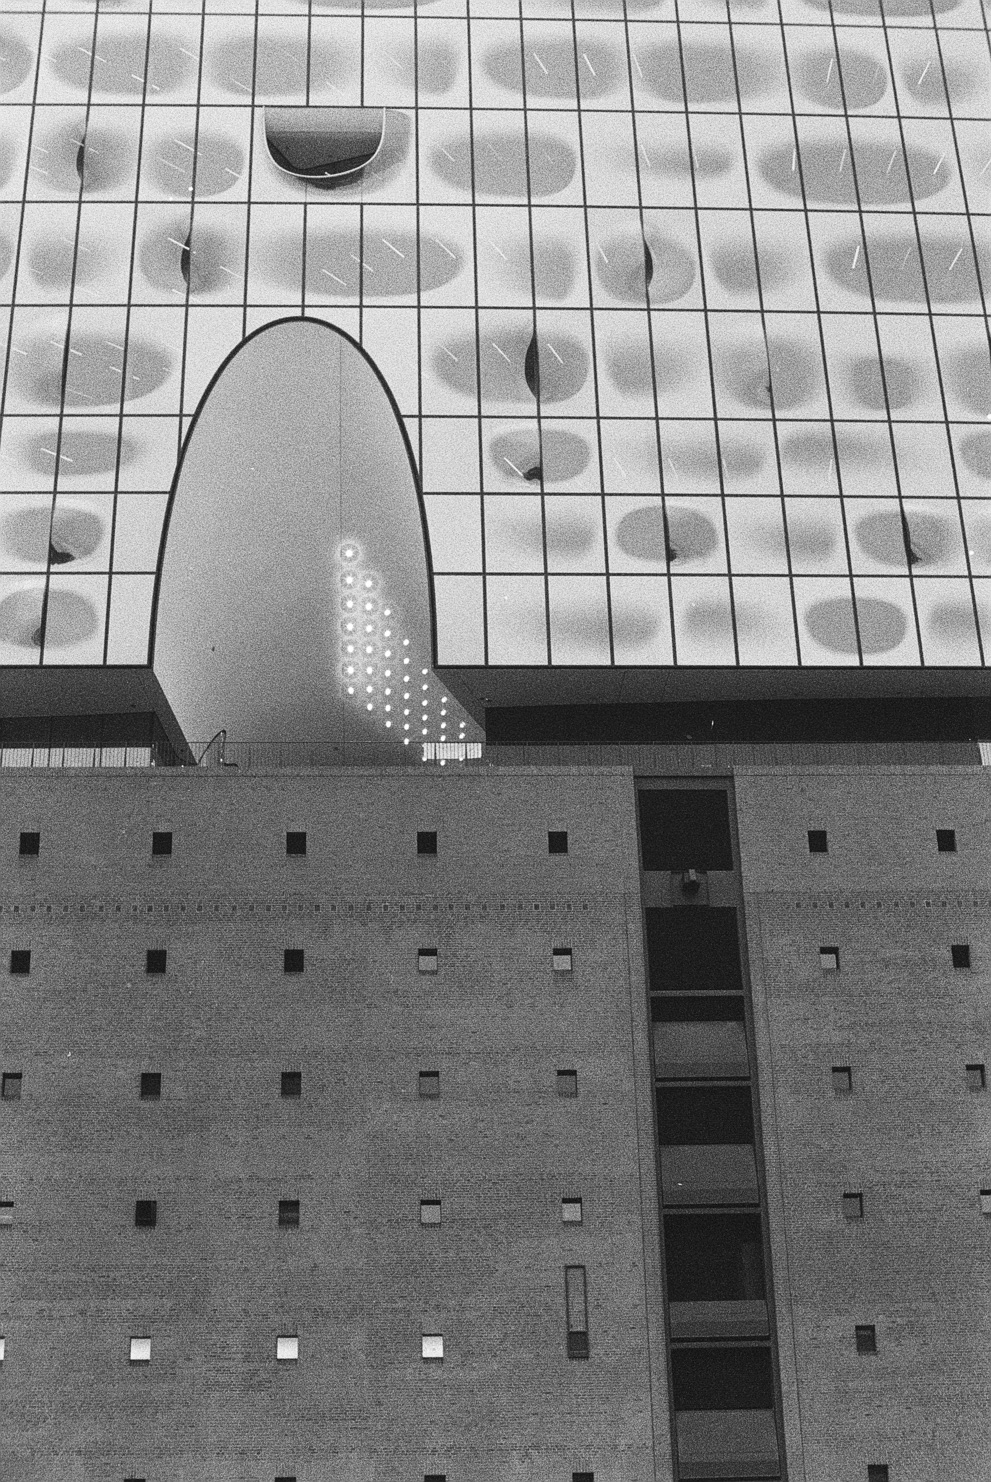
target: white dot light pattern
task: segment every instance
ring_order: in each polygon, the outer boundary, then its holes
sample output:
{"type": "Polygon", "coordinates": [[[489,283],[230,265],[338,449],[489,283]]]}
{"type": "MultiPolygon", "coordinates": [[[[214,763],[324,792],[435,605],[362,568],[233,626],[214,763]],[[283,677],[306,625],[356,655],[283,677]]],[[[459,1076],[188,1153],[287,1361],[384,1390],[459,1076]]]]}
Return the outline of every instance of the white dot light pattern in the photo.
{"type": "Polygon", "coordinates": [[[342,542],[337,560],[341,615],[340,628],[341,687],[343,696],[380,721],[383,741],[400,728],[403,747],[409,747],[415,735],[423,743],[449,739],[448,714],[457,723],[459,742],[478,735],[476,726],[438,681],[428,666],[418,663],[410,638],[401,634],[401,624],[384,591],[381,574],[366,567],[363,550],[356,538],[342,542]],[[397,649],[402,655],[402,722],[394,720],[398,707],[394,707],[397,649]],[[431,702],[440,709],[441,721],[432,720],[431,702]],[[419,715],[411,701],[418,686],[419,715]]]}

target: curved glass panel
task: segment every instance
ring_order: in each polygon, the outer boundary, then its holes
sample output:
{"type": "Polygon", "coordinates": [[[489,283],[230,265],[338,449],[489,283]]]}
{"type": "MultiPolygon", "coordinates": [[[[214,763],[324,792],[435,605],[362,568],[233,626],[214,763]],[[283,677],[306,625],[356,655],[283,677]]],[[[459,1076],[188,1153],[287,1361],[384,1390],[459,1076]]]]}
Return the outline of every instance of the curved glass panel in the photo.
{"type": "Polygon", "coordinates": [[[386,109],[372,107],[270,107],[265,109],[265,133],[269,154],[278,168],[301,179],[327,181],[356,175],[365,169],[380,151],[385,136],[386,109]]]}

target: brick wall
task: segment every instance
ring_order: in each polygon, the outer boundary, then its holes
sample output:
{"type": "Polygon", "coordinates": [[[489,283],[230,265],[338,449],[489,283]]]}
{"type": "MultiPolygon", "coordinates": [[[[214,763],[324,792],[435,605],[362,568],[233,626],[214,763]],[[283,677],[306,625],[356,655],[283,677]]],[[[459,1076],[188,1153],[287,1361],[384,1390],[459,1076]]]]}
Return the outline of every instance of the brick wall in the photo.
{"type": "Polygon", "coordinates": [[[594,1470],[597,1482],[634,1482],[671,1475],[657,1251],[656,1195],[632,783],[628,771],[559,768],[480,774],[311,773],[262,776],[207,773],[10,774],[2,779],[0,842],[0,1069],[24,1072],[22,1100],[0,1104],[0,1197],[15,1200],[15,1226],[0,1230],[4,1482],[231,1479],[417,1482],[430,1470],[455,1482],[570,1481],[572,1470],[594,1470]],[[565,1357],[564,1264],[588,1267],[591,1361],[565,1357]],[[445,1334],[443,1366],[420,1361],[420,1332],[445,1334]],[[299,1364],[275,1363],[277,1333],[300,1333],[299,1364]],[[134,1199],[158,1199],[158,1227],[134,1228],[134,1199]],[[419,1198],[443,1198],[442,1227],[420,1228],[419,1198]],[[277,1229],[278,1199],[300,1199],[300,1229],[277,1229]],[[418,1099],[418,1070],[441,1071],[441,1100],[418,1099]],[[152,1335],[151,1365],[128,1363],[130,1334],[152,1335]],[[139,1100],[140,1071],[162,1071],[162,1101],[139,1100]],[[585,1224],[561,1227],[561,1197],[582,1196],[585,1224]],[[578,1069],[579,1099],[556,1096],[556,1069],[578,1069]],[[302,1070],[302,1100],[280,1099],[281,1070],[302,1070]],[[17,857],[19,830],[41,830],[38,860],[17,857]],[[573,976],[552,973],[551,946],[573,946],[573,976]],[[416,829],[439,832],[437,859],[416,857],[416,829]],[[173,857],[151,858],[152,829],[173,831],[173,857]],[[30,977],[8,974],[9,950],[31,948],[30,977]],[[286,858],[285,831],[307,831],[306,859],[286,858]],[[548,856],[547,829],[569,830],[569,855],[548,856]],[[166,975],[145,975],[147,948],[168,949],[166,975]],[[437,976],[417,973],[418,947],[439,948],[437,976]],[[304,947],[304,974],[284,975],[282,952],[304,947]]]}

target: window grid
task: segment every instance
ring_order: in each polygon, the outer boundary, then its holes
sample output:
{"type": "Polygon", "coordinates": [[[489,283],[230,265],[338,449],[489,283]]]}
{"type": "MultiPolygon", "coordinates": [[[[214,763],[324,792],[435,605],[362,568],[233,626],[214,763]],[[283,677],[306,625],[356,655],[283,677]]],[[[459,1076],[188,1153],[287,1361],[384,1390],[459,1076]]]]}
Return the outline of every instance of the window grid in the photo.
{"type": "MultiPolygon", "coordinates": [[[[436,576],[441,609],[449,576],[469,575],[481,634],[478,660],[528,662],[526,584],[534,585],[544,661],[603,663],[900,663],[920,651],[927,664],[983,663],[986,639],[977,598],[986,574],[968,538],[968,499],[980,496],[980,416],[967,406],[942,338],[951,324],[977,358],[988,355],[986,290],[975,267],[984,227],[971,139],[987,118],[954,96],[936,112],[899,78],[901,26],[880,16],[856,35],[877,56],[885,93],[878,111],[854,97],[840,68],[835,98],[811,95],[805,51],[846,33],[832,16],[715,21],[521,13],[512,28],[516,58],[501,74],[494,58],[507,25],[459,6],[454,13],[390,18],[397,44],[409,43],[416,61],[385,95],[373,27],[362,24],[361,74],[348,101],[386,102],[412,119],[415,169],[333,200],[300,190],[269,165],[222,55],[218,17],[148,12],[140,48],[174,34],[190,53],[184,78],[112,92],[97,62],[65,81],[77,15],[45,14],[46,46],[64,75],[64,99],[100,118],[112,109],[137,149],[129,182],[92,196],[73,173],[40,175],[26,153],[6,198],[20,210],[12,296],[82,329],[97,314],[134,368],[153,312],[169,373],[160,394],[132,400],[123,375],[96,412],[31,402],[15,357],[4,367],[3,411],[15,426],[53,430],[49,460],[12,469],[10,495],[23,500],[92,492],[73,466],[71,444],[85,416],[105,421],[117,443],[100,496],[106,552],[79,574],[101,625],[100,655],[111,663],[110,628],[137,590],[151,591],[163,505],[146,501],[151,537],[140,560],[127,553],[128,500],[166,487],[182,425],[219,360],[260,316],[331,306],[352,323],[373,356],[390,337],[409,348],[409,369],[392,371],[401,408],[412,424],[438,535],[458,507],[477,523],[476,561],[436,576]],[[339,289],[325,276],[331,235],[355,220],[361,253],[383,253],[378,224],[411,215],[427,245],[435,222],[455,265],[444,282],[431,283],[424,249],[414,276],[383,296],[361,270],[339,289]],[[223,229],[233,264],[227,288],[180,280],[177,255],[159,281],[147,255],[154,229],[170,215],[196,238],[223,229]],[[205,156],[170,191],[154,178],[164,146],[163,103],[190,137],[226,140],[230,174],[216,192],[205,156]],[[617,292],[599,253],[608,214],[630,248],[654,241],[653,281],[617,292]],[[67,274],[45,285],[35,271],[37,237],[60,207],[72,249],[67,274]],[[851,391],[850,357],[828,327],[858,319],[874,370],[876,404],[851,391]],[[501,555],[504,497],[536,501],[535,565],[521,546],[501,555]],[[817,385],[794,401],[775,357],[788,335],[807,349],[817,385]],[[291,281],[273,264],[275,217],[299,212],[303,258],[291,281]],[[421,72],[420,57],[444,33],[458,38],[458,74],[438,93],[421,72]],[[588,361],[584,381],[559,396],[547,344],[580,346],[588,361]],[[495,447],[500,429],[532,438],[541,478],[514,471],[495,447]],[[559,229],[576,247],[569,286],[555,286],[537,266],[559,229]],[[668,48],[689,85],[668,90],[640,67],[638,47],[668,48]],[[496,126],[523,141],[496,194],[484,157],[496,126]],[[528,324],[543,348],[538,395],[524,387],[514,324],[528,324]],[[113,253],[87,281],[82,248],[99,217],[116,224],[113,253]],[[721,348],[726,325],[745,342],[754,385],[740,393],[721,348]],[[651,374],[671,344],[694,339],[700,354],[670,385],[651,374]],[[605,120],[626,131],[609,182],[598,171],[597,130],[605,120]],[[620,329],[636,322],[638,381],[622,380],[613,350],[620,329]],[[911,372],[932,384],[898,405],[897,343],[912,341],[911,372]],[[462,333],[472,352],[467,381],[444,381],[437,364],[462,333]],[[519,235],[524,273],[490,249],[495,214],[519,235]],[[639,510],[653,529],[650,561],[632,554],[621,520],[639,510]],[[658,240],[690,244],[688,286],[671,283],[658,240]],[[884,233],[910,253],[909,291],[894,296],[884,233]],[[501,338],[514,365],[508,403],[484,358],[501,338]],[[568,500],[585,535],[562,549],[555,539],[555,506],[568,500]],[[549,138],[573,174],[546,191],[540,150],[549,138]],[[685,153],[687,176],[660,171],[657,140],[666,132],[685,153]],[[764,235],[773,220],[796,245],[783,278],[764,235]],[[693,92],[708,38],[716,37],[715,96],[693,92]],[[579,439],[585,468],[560,478],[562,432],[579,439]],[[444,428],[475,449],[468,473],[442,451],[444,428]],[[830,199],[826,154],[842,142],[844,195],[830,199]],[[463,174],[444,176],[441,148],[466,140],[463,174]],[[752,268],[729,287],[725,253],[741,244],[752,268]],[[123,440],[143,434],[155,441],[154,457],[128,461],[123,440]],[[504,572],[516,583],[511,631],[500,630],[504,572]],[[717,136],[730,142],[717,177],[699,162],[717,136]],[[810,554],[810,530],[833,523],[831,554],[810,554]],[[902,160],[929,149],[938,188],[902,160]],[[546,83],[529,61],[537,37],[553,62],[546,83]],[[896,151],[886,187],[871,160],[881,147],[896,151]],[[775,54],[777,71],[753,81],[754,57],[775,54]],[[575,612],[595,615],[594,638],[576,636],[575,612]],[[683,533],[691,528],[720,549],[700,555],[683,533]],[[765,397],[756,382],[767,344],[772,368],[765,397]],[[601,61],[594,81],[581,62],[589,48],[601,61]],[[776,148],[796,157],[775,176],[776,148]],[[931,469],[941,497],[924,488],[931,469]]],[[[286,42],[279,17],[244,5],[223,24],[258,36],[259,69],[281,41],[297,77],[267,97],[327,102],[326,57],[348,16],[320,15],[286,42]]],[[[7,109],[28,116],[28,149],[47,148],[57,102],[35,65],[7,109]]],[[[975,15],[954,13],[929,26],[939,77],[953,75],[957,38],[981,36],[975,15]]],[[[101,12],[91,34],[111,57],[134,15],[101,12]]],[[[976,97],[988,95],[986,46],[969,48],[976,97]]],[[[49,560],[36,562],[40,587],[56,597],[66,573],[49,560]]],[[[0,554],[0,583],[24,571],[0,554]]],[[[59,661],[42,634],[39,661],[59,661]]]]}

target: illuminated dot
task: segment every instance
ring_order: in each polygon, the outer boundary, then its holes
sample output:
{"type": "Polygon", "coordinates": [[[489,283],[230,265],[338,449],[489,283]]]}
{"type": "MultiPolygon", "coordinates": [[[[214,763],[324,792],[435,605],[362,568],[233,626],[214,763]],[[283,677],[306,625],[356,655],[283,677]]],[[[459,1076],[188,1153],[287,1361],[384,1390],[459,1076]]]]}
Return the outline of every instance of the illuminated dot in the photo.
{"type": "Polygon", "coordinates": [[[384,636],[387,638],[391,637],[392,635],[391,629],[385,629],[384,632],[384,636]]]}
{"type": "Polygon", "coordinates": [[[409,738],[404,738],[404,745],[409,745],[409,738]]]}
{"type": "Polygon", "coordinates": [[[386,720],[385,723],[386,728],[391,728],[392,724],[391,720],[386,720]]]}
{"type": "Polygon", "coordinates": [[[391,609],[387,608],[386,608],[384,609],[383,609],[385,617],[386,616],[390,616],[391,614],[391,609]]]}
{"type": "Polygon", "coordinates": [[[440,763],[441,767],[442,766],[446,765],[446,760],[441,758],[440,763]]]}
{"type": "Polygon", "coordinates": [[[423,728],[421,732],[422,735],[425,736],[429,733],[427,728],[423,728]]]}
{"type": "Polygon", "coordinates": [[[366,666],[365,671],[366,676],[373,676],[375,671],[373,666],[366,666]]]}
{"type": "Polygon", "coordinates": [[[391,704],[386,704],[384,708],[387,713],[391,712],[392,708],[391,704]]]}
{"type": "Polygon", "coordinates": [[[367,711],[374,711],[374,705],[370,702],[366,706],[367,711]]]}
{"type": "Polygon", "coordinates": [[[364,584],[367,590],[374,586],[374,580],[371,578],[366,578],[364,584]]]}
{"type": "Polygon", "coordinates": [[[403,643],[404,646],[408,646],[410,641],[408,640],[410,639],[405,639],[404,638],[403,643]]]}
{"type": "Polygon", "coordinates": [[[343,579],[343,584],[348,587],[353,586],[355,578],[351,573],[346,573],[343,579]]]}
{"type": "Polygon", "coordinates": [[[374,686],[370,685],[365,686],[366,693],[370,694],[374,692],[374,686]]]}
{"type": "Polygon", "coordinates": [[[392,694],[392,690],[391,687],[385,687],[384,692],[387,696],[392,694]]]}
{"type": "Polygon", "coordinates": [[[404,715],[408,716],[411,712],[409,708],[408,707],[403,710],[404,715]]]}
{"type": "Polygon", "coordinates": [[[420,673],[424,676],[428,674],[428,670],[427,668],[423,668],[420,673]]]}
{"type": "Polygon", "coordinates": [[[405,723],[404,724],[403,729],[408,731],[410,728],[409,722],[405,723]]]}
{"type": "Polygon", "coordinates": [[[355,686],[348,686],[347,691],[348,694],[353,695],[355,692],[355,686]]]}
{"type": "Polygon", "coordinates": [[[429,689],[427,684],[422,684],[421,689],[425,691],[429,689]]]}

